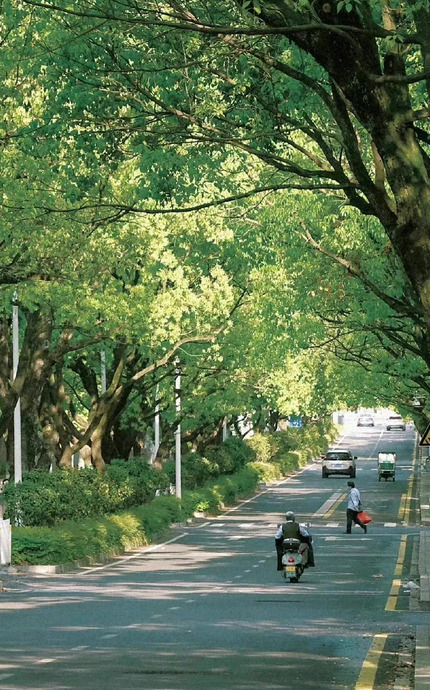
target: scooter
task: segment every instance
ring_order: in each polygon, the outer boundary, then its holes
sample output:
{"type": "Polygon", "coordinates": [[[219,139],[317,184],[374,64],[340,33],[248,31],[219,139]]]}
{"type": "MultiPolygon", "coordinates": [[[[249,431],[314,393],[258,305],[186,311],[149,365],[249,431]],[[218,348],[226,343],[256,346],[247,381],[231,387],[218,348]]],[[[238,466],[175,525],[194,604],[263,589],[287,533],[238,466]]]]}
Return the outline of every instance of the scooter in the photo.
{"type": "Polygon", "coordinates": [[[302,554],[298,552],[301,543],[300,540],[292,538],[286,538],[282,545],[283,552],[282,563],[283,568],[282,573],[284,579],[289,578],[289,582],[298,582],[304,570],[302,554]]]}

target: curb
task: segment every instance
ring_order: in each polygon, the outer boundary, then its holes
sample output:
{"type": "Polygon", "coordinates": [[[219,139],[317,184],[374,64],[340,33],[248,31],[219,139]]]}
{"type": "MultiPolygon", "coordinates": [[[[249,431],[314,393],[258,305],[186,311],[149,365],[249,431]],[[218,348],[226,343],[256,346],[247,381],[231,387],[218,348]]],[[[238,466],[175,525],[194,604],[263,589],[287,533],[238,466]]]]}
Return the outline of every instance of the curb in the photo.
{"type": "Polygon", "coordinates": [[[417,626],[416,631],[416,638],[415,679],[414,690],[430,690],[430,670],[429,659],[430,637],[430,626],[417,626]]]}
{"type": "MultiPolygon", "coordinates": [[[[135,553],[157,542],[156,539],[149,543],[136,548],[129,551],[125,551],[120,554],[101,555],[98,557],[89,557],[64,564],[50,565],[17,565],[9,566],[6,570],[7,575],[22,574],[44,575],[67,574],[83,568],[93,567],[110,563],[114,564],[116,559],[122,559],[125,554],[135,553]]],[[[171,523],[167,529],[180,529],[196,523],[198,520],[206,517],[206,513],[196,513],[193,518],[189,518],[184,522],[171,523]]]]}
{"type": "Polygon", "coordinates": [[[430,565],[429,561],[430,547],[430,533],[426,530],[420,530],[419,549],[419,564],[420,586],[420,602],[430,602],[430,565]]]}

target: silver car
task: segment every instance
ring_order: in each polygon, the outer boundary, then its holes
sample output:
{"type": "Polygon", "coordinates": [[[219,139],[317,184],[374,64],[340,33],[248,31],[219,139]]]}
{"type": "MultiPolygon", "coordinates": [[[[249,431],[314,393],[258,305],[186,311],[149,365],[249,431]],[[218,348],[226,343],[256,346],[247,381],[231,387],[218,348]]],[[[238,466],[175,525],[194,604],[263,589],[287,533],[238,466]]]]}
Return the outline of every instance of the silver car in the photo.
{"type": "Polygon", "coordinates": [[[333,450],[328,452],[322,456],[322,478],[328,478],[330,474],[342,474],[347,475],[352,478],[356,478],[356,463],[357,457],[352,455],[348,450],[333,450]]]}

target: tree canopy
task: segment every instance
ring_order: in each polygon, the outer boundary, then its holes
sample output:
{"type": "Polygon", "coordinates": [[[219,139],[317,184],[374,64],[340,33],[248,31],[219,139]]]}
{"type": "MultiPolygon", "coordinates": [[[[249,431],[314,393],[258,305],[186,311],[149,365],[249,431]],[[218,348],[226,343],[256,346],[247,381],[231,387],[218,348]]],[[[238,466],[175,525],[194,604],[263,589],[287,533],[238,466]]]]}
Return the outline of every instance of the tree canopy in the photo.
{"type": "Polygon", "coordinates": [[[18,1],[2,3],[0,73],[3,91],[1,137],[2,228],[0,242],[0,281],[2,285],[0,431],[10,436],[13,409],[19,396],[28,415],[32,438],[66,464],[75,450],[90,445],[93,461],[102,465],[112,438],[134,425],[136,434],[152,421],[157,383],[168,430],[175,421],[171,393],[174,359],[178,354],[186,369],[184,427],[191,436],[251,409],[263,413],[323,415],[339,404],[354,405],[379,401],[409,409],[412,396],[430,392],[430,215],[428,98],[430,89],[430,12],[427,2],[331,1],[273,1],[136,3],[131,0],[56,2],[18,1]],[[10,303],[17,288],[22,316],[22,354],[17,380],[11,381],[10,303]],[[108,390],[100,390],[100,349],[107,353],[108,390]]]}

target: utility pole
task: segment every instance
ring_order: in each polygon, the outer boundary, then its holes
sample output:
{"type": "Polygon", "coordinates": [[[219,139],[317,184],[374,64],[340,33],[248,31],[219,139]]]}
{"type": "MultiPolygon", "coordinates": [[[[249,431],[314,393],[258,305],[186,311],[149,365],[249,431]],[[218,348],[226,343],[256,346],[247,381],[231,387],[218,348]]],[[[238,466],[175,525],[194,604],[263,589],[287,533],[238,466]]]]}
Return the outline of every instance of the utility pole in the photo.
{"type": "Polygon", "coordinates": [[[151,464],[155,461],[158,451],[160,443],[160,416],[159,412],[160,408],[158,397],[159,397],[159,384],[157,384],[156,389],[155,398],[156,396],[155,414],[154,419],[154,447],[151,459],[151,464]]]}
{"type": "Polygon", "coordinates": [[[101,350],[100,352],[101,368],[101,394],[105,393],[107,388],[106,383],[106,354],[105,350],[101,350]]]}
{"type": "Polygon", "coordinates": [[[181,403],[181,372],[179,360],[176,360],[175,393],[175,398],[176,414],[178,421],[175,433],[175,453],[176,487],[176,497],[181,499],[182,495],[181,482],[181,427],[180,423],[181,403]]]}
{"type": "Polygon", "coordinates": [[[228,436],[227,425],[227,419],[226,415],[223,419],[222,432],[222,441],[225,442],[228,436]]]}
{"type": "MultiPolygon", "coordinates": [[[[21,434],[21,411],[20,398],[18,398],[14,411],[14,480],[16,484],[22,482],[22,457],[21,434]]],[[[13,307],[12,330],[12,353],[13,375],[13,381],[15,382],[17,375],[19,360],[19,326],[18,303],[18,296],[16,290],[13,295],[13,307]]]]}

